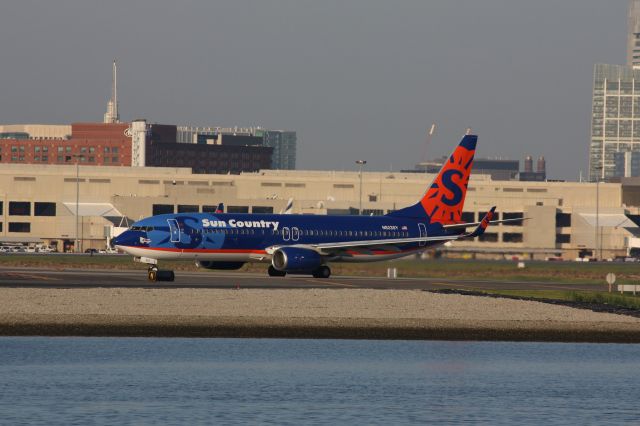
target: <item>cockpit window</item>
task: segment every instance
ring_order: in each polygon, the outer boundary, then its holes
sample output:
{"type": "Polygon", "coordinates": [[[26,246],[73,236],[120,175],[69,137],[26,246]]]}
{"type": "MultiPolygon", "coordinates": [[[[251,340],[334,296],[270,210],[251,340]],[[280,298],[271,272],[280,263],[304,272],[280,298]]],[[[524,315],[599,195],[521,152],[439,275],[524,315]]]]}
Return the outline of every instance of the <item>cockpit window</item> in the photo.
{"type": "Polygon", "coordinates": [[[132,226],[130,229],[130,230],[135,231],[143,231],[147,232],[152,231],[155,229],[151,226],[132,226]]]}

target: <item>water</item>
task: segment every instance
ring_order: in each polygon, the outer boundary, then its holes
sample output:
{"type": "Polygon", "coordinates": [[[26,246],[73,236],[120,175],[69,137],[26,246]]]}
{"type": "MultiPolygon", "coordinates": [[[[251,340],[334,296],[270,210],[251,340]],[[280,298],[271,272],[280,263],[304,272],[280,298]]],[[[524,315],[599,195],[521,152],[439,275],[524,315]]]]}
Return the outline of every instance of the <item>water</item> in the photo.
{"type": "Polygon", "coordinates": [[[65,424],[358,424],[541,424],[640,424],[640,412],[637,406],[640,387],[640,345],[469,342],[227,339],[189,339],[4,337],[0,339],[0,424],[65,424]]]}

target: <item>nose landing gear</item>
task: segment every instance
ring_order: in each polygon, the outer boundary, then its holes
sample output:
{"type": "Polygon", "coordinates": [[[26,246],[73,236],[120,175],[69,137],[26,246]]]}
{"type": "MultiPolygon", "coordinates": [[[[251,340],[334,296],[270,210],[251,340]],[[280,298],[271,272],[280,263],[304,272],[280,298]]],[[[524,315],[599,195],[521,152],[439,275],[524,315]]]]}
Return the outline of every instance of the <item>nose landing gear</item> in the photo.
{"type": "Polygon", "coordinates": [[[164,281],[169,282],[173,282],[175,278],[175,273],[171,270],[160,270],[154,265],[149,267],[148,272],[148,280],[151,282],[164,281]]]}

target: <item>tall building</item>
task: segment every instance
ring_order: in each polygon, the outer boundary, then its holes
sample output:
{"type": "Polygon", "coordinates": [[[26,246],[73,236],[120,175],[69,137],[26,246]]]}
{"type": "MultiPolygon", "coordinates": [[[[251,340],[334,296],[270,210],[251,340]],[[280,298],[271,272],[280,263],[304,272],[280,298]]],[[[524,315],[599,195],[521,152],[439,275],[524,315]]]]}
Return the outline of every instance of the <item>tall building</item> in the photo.
{"type": "Polygon", "coordinates": [[[290,170],[294,170],[296,166],[296,153],[297,137],[296,132],[292,131],[270,130],[264,131],[264,146],[271,147],[273,148],[272,162],[271,169],[290,170]]]}
{"type": "Polygon", "coordinates": [[[589,159],[589,177],[591,181],[606,179],[615,176],[614,153],[619,152],[640,151],[640,69],[618,65],[596,64],[594,71],[591,136],[589,159]]]}
{"type": "Polygon", "coordinates": [[[640,67],[640,0],[629,0],[628,23],[627,46],[627,66],[640,67]]]}

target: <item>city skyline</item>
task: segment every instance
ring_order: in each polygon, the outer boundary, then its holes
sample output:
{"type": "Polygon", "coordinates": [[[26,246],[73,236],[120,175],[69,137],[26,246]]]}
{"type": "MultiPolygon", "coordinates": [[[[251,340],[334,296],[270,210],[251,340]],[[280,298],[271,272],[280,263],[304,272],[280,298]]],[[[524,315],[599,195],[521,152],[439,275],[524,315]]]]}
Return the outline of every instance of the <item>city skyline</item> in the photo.
{"type": "Polygon", "coordinates": [[[0,107],[0,123],[69,123],[73,121],[101,121],[110,93],[112,59],[118,58],[120,115],[123,122],[139,118],[175,124],[260,126],[295,130],[298,135],[298,169],[354,170],[353,160],[366,155],[369,171],[412,167],[423,151],[427,130],[433,121],[438,124],[427,157],[438,158],[469,127],[480,136],[479,156],[522,160],[526,154],[547,157],[549,178],[577,179],[581,170],[586,177],[594,63],[624,64],[627,2],[566,1],[559,5],[549,0],[526,5],[494,0],[427,5],[414,1],[400,5],[366,2],[247,2],[211,4],[197,1],[179,7],[170,3],[120,2],[88,4],[75,0],[56,2],[9,2],[0,18],[0,36],[4,66],[0,81],[5,92],[0,107]]]}

